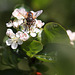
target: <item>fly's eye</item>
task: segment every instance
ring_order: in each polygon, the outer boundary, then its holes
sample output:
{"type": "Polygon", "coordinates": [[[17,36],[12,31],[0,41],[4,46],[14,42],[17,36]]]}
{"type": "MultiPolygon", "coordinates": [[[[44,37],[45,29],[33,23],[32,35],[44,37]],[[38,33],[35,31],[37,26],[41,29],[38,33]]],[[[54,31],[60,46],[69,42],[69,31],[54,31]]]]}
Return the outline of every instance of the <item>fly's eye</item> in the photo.
{"type": "Polygon", "coordinates": [[[28,16],[31,17],[32,15],[31,11],[30,13],[29,11],[28,16]]]}

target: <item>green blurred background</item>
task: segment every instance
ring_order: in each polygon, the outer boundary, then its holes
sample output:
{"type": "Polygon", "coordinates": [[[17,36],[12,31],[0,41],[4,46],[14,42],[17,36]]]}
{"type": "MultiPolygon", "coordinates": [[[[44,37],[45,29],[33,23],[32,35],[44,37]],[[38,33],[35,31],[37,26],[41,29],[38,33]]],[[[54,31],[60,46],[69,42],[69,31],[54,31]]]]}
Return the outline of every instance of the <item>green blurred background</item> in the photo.
{"type": "Polygon", "coordinates": [[[44,10],[43,14],[38,17],[38,19],[40,19],[46,23],[51,22],[56,22],[60,24],[64,27],[66,28],[64,29],[72,29],[70,30],[75,31],[75,0],[0,0],[0,45],[2,45],[2,42],[4,41],[2,41],[5,35],[6,30],[7,28],[6,29],[6,24],[10,19],[12,12],[14,9],[16,5],[21,4],[25,4],[23,5],[27,6],[32,10],[36,11],[41,9],[44,10]]]}

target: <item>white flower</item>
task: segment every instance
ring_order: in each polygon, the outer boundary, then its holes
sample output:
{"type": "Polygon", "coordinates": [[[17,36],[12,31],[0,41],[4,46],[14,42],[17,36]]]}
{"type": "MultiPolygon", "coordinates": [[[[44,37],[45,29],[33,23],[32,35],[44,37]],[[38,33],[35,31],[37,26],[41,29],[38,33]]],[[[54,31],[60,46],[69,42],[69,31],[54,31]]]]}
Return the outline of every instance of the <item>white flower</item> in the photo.
{"type": "Polygon", "coordinates": [[[32,37],[36,37],[37,33],[39,33],[40,29],[36,28],[36,26],[32,26],[31,25],[30,30],[29,32],[32,37]]]}
{"type": "Polygon", "coordinates": [[[32,37],[36,37],[37,33],[36,35],[36,30],[35,26],[32,25],[30,28],[29,32],[32,37]]]}
{"type": "Polygon", "coordinates": [[[9,47],[10,46],[10,44],[12,49],[16,49],[18,47],[18,43],[20,45],[24,42],[18,37],[17,36],[15,33],[14,36],[10,36],[10,37],[7,41],[6,39],[6,43],[9,47]]]}
{"type": "Polygon", "coordinates": [[[12,27],[13,25],[13,23],[11,22],[7,23],[6,24],[7,27],[12,27]]]}
{"type": "Polygon", "coordinates": [[[25,41],[29,39],[29,35],[25,32],[24,33],[20,31],[19,30],[16,34],[17,38],[18,37],[23,41],[25,41]]]}
{"type": "Polygon", "coordinates": [[[19,25],[17,21],[14,21],[13,23],[13,27],[16,27],[16,29],[19,25]]]}
{"type": "Polygon", "coordinates": [[[39,31],[37,36],[40,41],[41,41],[41,34],[43,30],[41,27],[40,31],[39,31]]]}
{"type": "Polygon", "coordinates": [[[69,44],[74,45],[74,42],[72,41],[69,42],[71,43],[69,44]]]}
{"type": "Polygon", "coordinates": [[[67,30],[67,33],[71,41],[74,41],[75,39],[75,32],[70,31],[72,30],[67,30]]]}
{"type": "Polygon", "coordinates": [[[41,37],[41,32],[42,34],[43,29],[40,29],[39,34],[38,32],[38,37],[41,37]]]}
{"type": "Polygon", "coordinates": [[[30,34],[32,37],[36,37],[37,33],[39,33],[40,29],[36,28],[33,28],[30,32],[30,34]]]}
{"type": "Polygon", "coordinates": [[[35,27],[34,32],[39,33],[40,31],[40,29],[36,28],[35,27]]]}
{"type": "Polygon", "coordinates": [[[28,25],[27,25],[24,23],[22,23],[21,26],[21,31],[24,32],[29,33],[30,29],[29,29],[28,25]]]}
{"type": "Polygon", "coordinates": [[[13,29],[7,29],[6,34],[6,35],[10,37],[14,37],[15,35],[12,30],[13,29]]]}
{"type": "Polygon", "coordinates": [[[18,19],[20,20],[15,20],[13,23],[13,27],[16,28],[23,23],[23,19],[18,19]]]}
{"type": "Polygon", "coordinates": [[[21,20],[18,20],[18,24],[21,25],[23,23],[23,19],[19,19],[21,20]]]}
{"type": "Polygon", "coordinates": [[[20,35],[20,39],[24,41],[25,41],[29,39],[29,35],[25,32],[24,33],[20,35]]]}
{"type": "Polygon", "coordinates": [[[36,20],[36,27],[41,28],[44,24],[45,23],[40,20],[36,20]]]}
{"type": "Polygon", "coordinates": [[[32,33],[31,31],[30,35],[33,37],[36,37],[36,33],[32,33]]]}
{"type": "Polygon", "coordinates": [[[20,20],[16,20],[12,22],[11,21],[7,23],[6,24],[7,27],[12,27],[12,25],[15,29],[16,28],[23,23],[23,19],[18,19],[20,20]]]}
{"type": "Polygon", "coordinates": [[[20,8],[18,10],[18,8],[14,10],[15,11],[11,14],[18,19],[24,19],[24,17],[27,13],[25,9],[22,7],[20,8]]]}
{"type": "Polygon", "coordinates": [[[13,41],[11,45],[12,50],[13,49],[17,49],[18,45],[19,44],[15,41],[13,41]]]}
{"type": "Polygon", "coordinates": [[[11,39],[7,39],[9,40],[6,40],[6,43],[9,47],[12,43],[12,40],[11,39]]]}
{"type": "MultiPolygon", "coordinates": [[[[12,26],[18,30],[20,29],[20,31],[17,32],[17,33],[15,33],[12,31],[12,29],[7,29],[6,34],[7,36],[9,36],[9,39],[8,40],[6,40],[6,43],[8,46],[11,46],[12,49],[17,49],[18,45],[21,45],[23,43],[23,41],[25,41],[28,40],[31,35],[31,37],[36,37],[37,36],[37,37],[41,37],[41,32],[42,32],[41,28],[44,25],[44,22],[41,21],[41,20],[37,20],[37,19],[35,19],[35,22],[33,22],[33,25],[31,25],[30,26],[25,24],[27,24],[27,20],[24,18],[27,17],[27,11],[22,7],[21,8],[17,8],[13,11],[12,16],[15,17],[14,20],[7,23],[6,24],[7,27],[12,27],[12,26]],[[20,26],[20,28],[18,28],[20,26]],[[18,28],[18,29],[17,28],[18,28]]],[[[37,15],[37,17],[42,13],[42,10],[41,10],[37,12],[38,14],[36,14],[36,12],[33,11],[29,11],[33,13],[33,19],[35,17],[35,15],[37,15]]]]}
{"type": "Polygon", "coordinates": [[[20,34],[23,32],[19,31],[16,33],[16,37],[20,38],[20,34]]]}
{"type": "Polygon", "coordinates": [[[6,40],[6,44],[9,46],[10,46],[10,44],[12,49],[16,49],[18,47],[18,43],[20,45],[24,42],[18,38],[10,38],[12,39],[8,38],[10,39],[6,40]]]}
{"type": "Polygon", "coordinates": [[[68,30],[66,31],[70,39],[70,44],[74,45],[75,37],[75,32],[70,31],[72,30],[68,30]]]}

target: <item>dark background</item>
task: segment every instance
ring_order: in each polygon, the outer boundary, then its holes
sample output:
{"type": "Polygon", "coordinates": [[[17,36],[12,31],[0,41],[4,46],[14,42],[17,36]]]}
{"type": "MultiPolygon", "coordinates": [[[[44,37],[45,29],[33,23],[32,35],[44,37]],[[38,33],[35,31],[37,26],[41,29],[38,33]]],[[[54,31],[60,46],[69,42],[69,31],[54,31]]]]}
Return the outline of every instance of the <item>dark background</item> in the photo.
{"type": "Polygon", "coordinates": [[[5,35],[7,27],[6,29],[6,23],[9,22],[11,15],[16,5],[21,4],[25,4],[23,5],[27,6],[32,10],[36,11],[41,9],[44,10],[43,14],[38,17],[38,19],[40,19],[46,23],[51,22],[56,22],[62,25],[65,29],[69,29],[73,31],[75,31],[75,0],[0,0],[0,45],[2,45],[3,39],[5,35]]]}

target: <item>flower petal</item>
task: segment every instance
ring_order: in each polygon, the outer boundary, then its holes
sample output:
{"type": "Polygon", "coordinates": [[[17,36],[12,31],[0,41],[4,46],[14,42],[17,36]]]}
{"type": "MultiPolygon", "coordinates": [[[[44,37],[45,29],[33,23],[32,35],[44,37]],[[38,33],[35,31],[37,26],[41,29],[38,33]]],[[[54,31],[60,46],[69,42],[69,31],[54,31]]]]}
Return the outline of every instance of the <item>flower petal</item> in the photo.
{"type": "Polygon", "coordinates": [[[72,41],[69,43],[72,45],[74,45],[74,42],[72,41]]]}
{"type": "Polygon", "coordinates": [[[19,39],[20,35],[21,34],[22,34],[21,30],[20,32],[19,30],[16,34],[16,38],[17,36],[19,39]]]}
{"type": "Polygon", "coordinates": [[[42,27],[45,23],[40,20],[36,20],[36,26],[40,28],[42,27]]]}
{"type": "Polygon", "coordinates": [[[27,13],[26,10],[22,7],[18,9],[15,9],[13,13],[11,14],[18,19],[24,19],[24,15],[25,17],[27,13]]]}
{"type": "Polygon", "coordinates": [[[34,32],[39,33],[40,31],[40,29],[36,28],[35,28],[34,32]]]}
{"type": "Polygon", "coordinates": [[[13,13],[11,14],[18,19],[20,19],[24,17],[19,13],[19,9],[15,9],[13,13]]]}
{"type": "Polygon", "coordinates": [[[23,41],[19,39],[18,38],[18,43],[19,45],[23,44],[23,41]]]}
{"type": "Polygon", "coordinates": [[[7,29],[6,34],[8,36],[13,33],[12,29],[7,29]]]}
{"type": "Polygon", "coordinates": [[[75,32],[70,31],[72,30],[68,30],[66,31],[71,41],[74,41],[75,39],[75,32]]]}
{"type": "Polygon", "coordinates": [[[21,25],[23,23],[23,19],[19,19],[21,20],[18,20],[18,24],[21,25]]]}
{"type": "Polygon", "coordinates": [[[29,39],[29,35],[25,32],[24,33],[25,39],[28,40],[29,39]]]}
{"type": "Polygon", "coordinates": [[[12,27],[13,25],[13,23],[9,22],[10,23],[6,23],[7,28],[8,27],[12,27]]]}
{"type": "Polygon", "coordinates": [[[41,37],[41,32],[42,34],[43,29],[40,29],[39,34],[38,32],[38,37],[41,37]]]}
{"type": "Polygon", "coordinates": [[[7,39],[9,40],[6,40],[6,43],[9,47],[12,43],[12,40],[11,39],[7,39]]]}
{"type": "Polygon", "coordinates": [[[24,41],[28,40],[29,39],[29,35],[25,32],[20,34],[20,39],[24,41]]]}
{"type": "Polygon", "coordinates": [[[13,49],[16,49],[18,46],[18,42],[17,44],[15,40],[11,45],[12,50],[13,49]]]}
{"type": "Polygon", "coordinates": [[[14,21],[13,23],[13,27],[17,27],[16,28],[19,26],[18,21],[14,21]]]}
{"type": "Polygon", "coordinates": [[[33,37],[36,37],[36,33],[31,33],[29,34],[33,37]]]}
{"type": "Polygon", "coordinates": [[[27,12],[24,7],[20,7],[19,10],[22,15],[26,16],[27,12]]]}
{"type": "Polygon", "coordinates": [[[8,36],[11,38],[15,37],[15,35],[12,30],[13,29],[7,29],[6,34],[8,36]]]}

